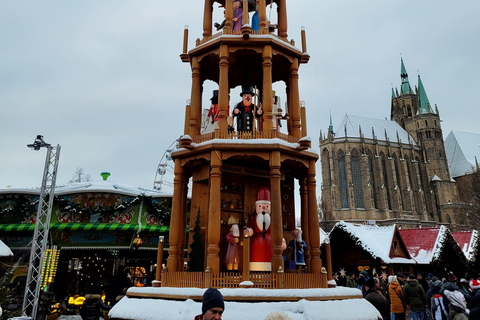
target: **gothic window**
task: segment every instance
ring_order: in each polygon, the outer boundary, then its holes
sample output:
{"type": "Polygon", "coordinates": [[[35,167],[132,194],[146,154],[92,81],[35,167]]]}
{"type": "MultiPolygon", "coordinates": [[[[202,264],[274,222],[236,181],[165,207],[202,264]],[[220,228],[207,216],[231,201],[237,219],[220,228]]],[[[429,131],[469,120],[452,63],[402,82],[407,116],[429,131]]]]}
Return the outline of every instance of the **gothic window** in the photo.
{"type": "Polygon", "coordinates": [[[324,149],[322,156],[322,171],[323,175],[325,178],[325,185],[330,186],[331,184],[331,179],[330,164],[329,151],[326,149],[324,149]]]}
{"type": "Polygon", "coordinates": [[[426,131],[426,137],[427,139],[431,139],[431,131],[426,131]]]}
{"type": "Polygon", "coordinates": [[[425,120],[425,126],[428,127],[428,122],[429,121],[425,120]]]}
{"type": "Polygon", "coordinates": [[[340,149],[338,152],[338,160],[339,178],[340,190],[341,202],[342,208],[349,208],[348,186],[347,182],[346,161],[344,152],[340,149]]]}
{"type": "Polygon", "coordinates": [[[409,180],[410,188],[414,190],[416,190],[416,180],[414,179],[415,177],[413,176],[412,164],[407,155],[405,158],[407,165],[408,176],[409,180]]]}
{"type": "Polygon", "coordinates": [[[387,177],[386,163],[385,156],[383,153],[380,154],[382,167],[383,175],[383,185],[386,190],[387,200],[388,209],[390,209],[390,211],[392,207],[391,202],[390,189],[387,177]]]}
{"type": "Polygon", "coordinates": [[[423,140],[422,139],[422,133],[420,132],[419,131],[418,136],[419,141],[423,140]]]}
{"type": "Polygon", "coordinates": [[[394,162],[396,177],[397,182],[397,186],[400,196],[401,203],[404,208],[405,208],[405,206],[403,200],[403,191],[401,177],[399,169],[400,167],[398,163],[398,159],[396,155],[394,155],[394,162]]]}
{"type": "Polygon", "coordinates": [[[356,208],[364,208],[363,188],[361,172],[359,154],[357,150],[353,149],[351,153],[352,171],[352,175],[354,191],[355,204],[356,208]]]}
{"type": "Polygon", "coordinates": [[[412,111],[410,106],[408,104],[407,108],[408,112],[408,117],[412,117],[412,111]]]}
{"type": "Polygon", "coordinates": [[[373,161],[373,157],[371,152],[369,151],[367,151],[368,157],[368,161],[370,176],[370,181],[372,192],[373,201],[374,205],[374,208],[378,209],[377,195],[377,191],[376,187],[375,178],[376,172],[374,172],[373,161]]]}

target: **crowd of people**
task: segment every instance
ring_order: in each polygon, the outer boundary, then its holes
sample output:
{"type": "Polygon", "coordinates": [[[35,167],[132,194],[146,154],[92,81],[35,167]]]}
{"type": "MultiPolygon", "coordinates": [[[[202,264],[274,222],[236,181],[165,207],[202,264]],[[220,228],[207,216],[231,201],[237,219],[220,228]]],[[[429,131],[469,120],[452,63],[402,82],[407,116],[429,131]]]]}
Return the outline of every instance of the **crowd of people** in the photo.
{"type": "Polygon", "coordinates": [[[337,285],[361,289],[365,299],[369,301],[380,313],[384,320],[404,320],[409,311],[412,320],[445,320],[457,320],[480,319],[480,280],[467,276],[458,280],[453,272],[449,272],[447,277],[441,279],[430,273],[426,277],[420,272],[415,275],[405,275],[401,273],[388,276],[375,274],[371,278],[366,270],[362,270],[358,276],[351,272],[343,280],[334,275],[337,285]]]}

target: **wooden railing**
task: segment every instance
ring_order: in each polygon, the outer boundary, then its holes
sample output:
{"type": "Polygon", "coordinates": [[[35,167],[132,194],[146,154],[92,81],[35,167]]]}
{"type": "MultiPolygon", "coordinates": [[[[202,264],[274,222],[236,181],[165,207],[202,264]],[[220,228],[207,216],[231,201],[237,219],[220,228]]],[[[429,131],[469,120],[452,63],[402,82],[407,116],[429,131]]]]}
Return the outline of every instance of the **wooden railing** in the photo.
{"type": "Polygon", "coordinates": [[[276,273],[266,272],[250,272],[250,279],[243,279],[242,273],[232,272],[213,273],[207,270],[206,272],[162,272],[161,283],[161,287],[190,287],[207,288],[211,287],[218,288],[239,288],[241,283],[245,281],[251,281],[253,284],[253,288],[272,289],[296,289],[319,288],[326,288],[327,284],[326,273],[317,274],[311,273],[286,273],[280,272],[276,273]]]}
{"type": "Polygon", "coordinates": [[[279,132],[274,131],[268,132],[259,131],[249,132],[239,131],[228,133],[221,133],[220,131],[217,131],[206,134],[198,135],[192,138],[194,143],[199,143],[207,141],[214,139],[225,139],[236,140],[243,139],[247,140],[252,139],[268,139],[277,138],[287,142],[293,143],[297,143],[299,141],[295,137],[279,132]]]}

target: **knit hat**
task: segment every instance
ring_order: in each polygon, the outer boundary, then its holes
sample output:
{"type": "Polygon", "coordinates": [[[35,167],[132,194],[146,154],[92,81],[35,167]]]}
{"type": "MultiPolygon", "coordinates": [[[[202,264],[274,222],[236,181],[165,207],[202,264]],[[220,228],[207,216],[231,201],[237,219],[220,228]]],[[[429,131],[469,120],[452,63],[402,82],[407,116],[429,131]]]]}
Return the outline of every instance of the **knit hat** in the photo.
{"type": "Polygon", "coordinates": [[[447,298],[450,302],[451,304],[465,311],[467,306],[466,307],[466,303],[464,295],[459,291],[453,291],[445,290],[444,293],[447,298]]]}
{"type": "Polygon", "coordinates": [[[429,279],[431,279],[435,276],[431,273],[429,273],[427,277],[429,279]]]}
{"type": "Polygon", "coordinates": [[[410,275],[409,274],[408,279],[412,280],[417,278],[413,275],[410,275]]]}
{"type": "Polygon", "coordinates": [[[370,288],[375,287],[375,282],[373,278],[370,278],[366,281],[365,286],[370,288]]]}
{"type": "Polygon", "coordinates": [[[219,307],[220,308],[225,309],[225,305],[224,303],[223,296],[220,292],[220,291],[214,288],[210,288],[205,291],[205,292],[203,296],[202,305],[202,314],[204,314],[209,310],[213,308],[219,307]]]}
{"type": "Polygon", "coordinates": [[[432,279],[431,283],[431,287],[435,287],[440,288],[443,286],[443,282],[437,279],[438,280],[434,281],[432,279]]]}
{"type": "Polygon", "coordinates": [[[402,274],[404,273],[399,273],[395,276],[397,276],[397,278],[404,278],[406,277],[402,274]]]}
{"type": "Polygon", "coordinates": [[[364,270],[359,273],[364,276],[366,278],[370,277],[368,276],[368,272],[364,270]]]}
{"type": "Polygon", "coordinates": [[[472,290],[480,289],[480,282],[478,280],[472,279],[474,280],[471,280],[469,284],[472,290]]]}
{"type": "Polygon", "coordinates": [[[450,272],[448,276],[448,280],[454,282],[452,281],[456,281],[457,280],[456,276],[452,273],[454,272],[450,272]]]}
{"type": "Polygon", "coordinates": [[[288,315],[281,311],[275,311],[270,313],[266,316],[265,320],[292,320],[288,315]]]}

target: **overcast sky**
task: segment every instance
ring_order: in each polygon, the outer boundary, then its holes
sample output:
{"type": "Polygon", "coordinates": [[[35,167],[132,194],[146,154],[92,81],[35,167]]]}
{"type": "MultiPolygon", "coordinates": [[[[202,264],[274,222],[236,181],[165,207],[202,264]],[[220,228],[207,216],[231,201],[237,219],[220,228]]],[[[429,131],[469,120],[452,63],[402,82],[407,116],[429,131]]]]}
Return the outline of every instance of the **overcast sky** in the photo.
{"type": "MultiPolygon", "coordinates": [[[[0,0],[0,188],[38,187],[41,183],[46,150],[35,152],[26,146],[40,133],[48,143],[62,145],[57,184],[65,184],[80,166],[95,180],[100,179],[100,173],[106,170],[113,175],[108,179],[144,187],[152,187],[157,166],[169,145],[183,133],[185,100],[190,98],[191,73],[189,64],[182,63],[179,56],[182,50],[184,25],[190,26],[189,50],[202,34],[203,0],[164,1],[86,0],[15,1],[0,0]]],[[[412,87],[416,85],[419,71],[431,104],[438,104],[445,138],[451,130],[479,132],[480,24],[478,20],[480,2],[475,0],[447,1],[443,0],[399,1],[372,0],[368,1],[348,0],[329,1],[307,0],[288,0],[288,38],[296,41],[297,47],[301,48],[300,29],[305,26],[307,34],[307,50],[311,57],[309,64],[300,65],[300,98],[306,101],[308,133],[317,152],[319,132],[328,128],[330,110],[335,129],[346,113],[382,119],[390,116],[391,87],[400,87],[400,56],[404,60],[412,87]]],[[[204,108],[208,108],[213,82],[205,85],[204,108]]],[[[214,20],[222,20],[223,11],[215,4],[214,20]]],[[[272,22],[276,22],[276,11],[274,7],[270,15],[272,22]]],[[[239,101],[238,94],[232,94],[231,105],[239,101]]],[[[281,90],[277,93],[285,102],[285,94],[281,90]]],[[[317,185],[322,182],[318,174],[317,185]]]]}

